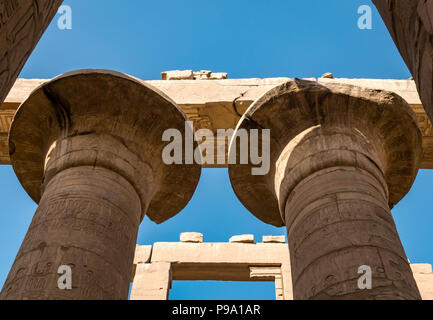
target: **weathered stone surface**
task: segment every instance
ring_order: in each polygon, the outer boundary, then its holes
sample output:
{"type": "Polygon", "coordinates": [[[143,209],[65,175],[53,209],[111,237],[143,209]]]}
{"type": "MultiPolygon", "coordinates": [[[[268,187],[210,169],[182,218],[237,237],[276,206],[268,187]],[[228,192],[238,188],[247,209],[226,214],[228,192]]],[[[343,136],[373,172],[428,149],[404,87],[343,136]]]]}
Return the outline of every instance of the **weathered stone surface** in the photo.
{"type": "MultiPolygon", "coordinates": [[[[286,288],[291,288],[290,258],[287,244],[271,243],[266,244],[262,243],[256,244],[234,243],[155,243],[153,247],[151,262],[170,262],[172,266],[173,280],[210,280],[233,281],[262,281],[257,278],[251,278],[251,267],[257,267],[259,268],[272,266],[284,269],[286,288]]],[[[274,279],[266,279],[266,281],[274,281],[274,279]]]]}
{"type": "Polygon", "coordinates": [[[152,251],[152,245],[136,245],[136,247],[134,259],[134,264],[145,263],[146,263],[150,262],[152,251]]]}
{"type": "Polygon", "coordinates": [[[262,242],[265,243],[286,243],[286,238],[283,234],[283,236],[263,236],[263,238],[262,242]]]}
{"type": "Polygon", "coordinates": [[[166,71],[161,73],[161,79],[164,80],[220,80],[227,79],[229,74],[221,72],[215,73],[211,71],[207,70],[203,70],[195,72],[191,70],[175,70],[171,71],[166,71]]]}
{"type": "MultiPolygon", "coordinates": [[[[411,268],[414,273],[429,274],[433,273],[432,269],[432,265],[430,264],[410,264],[411,268]]],[[[432,284],[433,286],[433,283],[432,284]]]]}
{"type": "Polygon", "coordinates": [[[184,242],[199,243],[203,243],[204,240],[203,235],[204,234],[193,232],[186,232],[180,234],[180,242],[184,242]]]}
{"type": "Polygon", "coordinates": [[[395,92],[406,100],[410,104],[412,109],[415,113],[423,136],[422,142],[423,150],[423,154],[420,168],[427,169],[433,169],[433,128],[429,119],[422,105],[417,91],[415,81],[399,80],[391,81],[393,80],[371,79],[347,79],[343,78],[333,79],[328,79],[324,78],[322,79],[318,79],[318,82],[326,86],[330,84],[348,84],[368,88],[374,90],[383,90],[395,92]]]}
{"type": "Polygon", "coordinates": [[[0,2],[0,10],[1,14],[0,25],[0,105],[4,100],[30,55],[47,27],[56,13],[63,0],[5,0],[0,2]]]}
{"type": "Polygon", "coordinates": [[[132,273],[132,280],[130,281],[133,281],[135,275],[136,269],[136,265],[142,263],[149,263],[151,258],[152,250],[152,245],[136,245],[136,248],[134,258],[132,273]]]}
{"type": "Polygon", "coordinates": [[[231,237],[229,241],[231,243],[255,243],[254,239],[254,235],[250,234],[246,234],[248,235],[236,235],[231,237]]]}
{"type": "Polygon", "coordinates": [[[190,80],[194,79],[194,72],[191,70],[175,70],[173,71],[166,71],[161,73],[161,79],[164,80],[190,80]]]}
{"type": "Polygon", "coordinates": [[[130,300],[167,300],[169,295],[169,291],[171,288],[172,281],[171,270],[171,263],[158,262],[157,263],[145,264],[138,264],[136,267],[136,272],[131,291],[130,300]]]}
{"type": "Polygon", "coordinates": [[[433,300],[433,273],[431,264],[411,264],[411,268],[412,270],[423,300],[433,300]]]}
{"type": "Polygon", "coordinates": [[[208,80],[210,77],[212,73],[212,71],[206,70],[200,70],[202,71],[194,72],[194,79],[197,80],[208,80]]]}
{"type": "Polygon", "coordinates": [[[322,75],[321,78],[324,78],[333,79],[334,77],[332,73],[326,73],[322,75]]]}
{"type": "MultiPolygon", "coordinates": [[[[166,284],[172,280],[212,280],[235,281],[275,281],[276,287],[276,299],[293,300],[290,267],[290,259],[286,244],[253,244],[248,245],[236,243],[155,243],[152,253],[151,264],[146,266],[135,264],[134,269],[138,271],[132,275],[133,287],[131,294],[131,299],[138,300],[163,299],[168,296],[168,292],[171,287],[166,284]]],[[[141,246],[137,246],[139,252],[141,246]]],[[[136,254],[141,255],[141,251],[136,254]]]]}
{"type": "Polygon", "coordinates": [[[133,78],[120,73],[102,70],[81,70],[58,77],[34,91],[18,110],[11,127],[9,142],[11,161],[18,178],[27,192],[39,205],[29,229],[0,295],[4,299],[127,299],[138,228],[145,214],[157,222],[165,221],[177,213],[188,203],[198,182],[200,169],[198,165],[168,166],[163,163],[161,156],[164,145],[161,139],[163,130],[174,127],[184,133],[186,117],[170,99],[150,86],[146,86],[133,78]],[[73,289],[65,291],[57,288],[57,268],[62,265],[70,265],[73,269],[73,289]]]}
{"type": "Polygon", "coordinates": [[[262,221],[279,226],[286,224],[291,257],[295,299],[420,299],[419,293],[390,213],[390,207],[398,203],[409,190],[417,174],[421,157],[421,136],[414,113],[404,100],[393,93],[340,84],[322,86],[315,82],[294,80],[274,88],[257,100],[248,110],[240,121],[237,128],[252,129],[271,128],[271,169],[269,174],[264,176],[251,176],[251,165],[229,164],[229,175],[235,192],[243,204],[262,221]],[[358,268],[363,265],[371,266],[377,285],[371,290],[360,291],[357,286],[358,268]]]}
{"type": "Polygon", "coordinates": [[[228,74],[227,73],[223,73],[221,72],[219,73],[211,73],[211,74],[209,78],[211,80],[221,80],[226,79],[228,78],[228,74]]]}
{"type": "Polygon", "coordinates": [[[429,0],[373,0],[402,56],[415,79],[424,107],[431,120],[433,120],[433,23],[433,1],[429,0]]]}
{"type": "MultiPolygon", "coordinates": [[[[153,247],[151,262],[173,262],[185,264],[195,263],[204,265],[220,263],[260,265],[268,265],[285,263],[289,263],[288,245],[276,243],[261,243],[244,245],[244,243],[176,243],[165,242],[156,242],[153,247]]],[[[190,277],[194,277],[193,273],[190,277]]]]}

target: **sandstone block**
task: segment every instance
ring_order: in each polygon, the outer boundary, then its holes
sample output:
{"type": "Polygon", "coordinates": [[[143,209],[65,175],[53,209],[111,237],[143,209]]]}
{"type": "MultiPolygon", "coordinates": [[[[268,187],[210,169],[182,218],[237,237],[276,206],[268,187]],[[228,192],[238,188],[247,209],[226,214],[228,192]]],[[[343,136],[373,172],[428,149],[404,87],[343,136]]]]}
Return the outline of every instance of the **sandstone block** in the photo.
{"type": "Polygon", "coordinates": [[[334,78],[332,73],[328,73],[330,72],[324,74],[320,77],[323,78],[333,79],[334,78]]]}
{"type": "Polygon", "coordinates": [[[204,239],[203,234],[194,232],[186,232],[180,234],[180,242],[199,243],[203,243],[204,239]]]}
{"type": "Polygon", "coordinates": [[[412,264],[410,265],[413,272],[414,273],[431,274],[433,273],[432,269],[432,265],[428,264],[412,264]]]}
{"type": "Polygon", "coordinates": [[[134,264],[146,263],[150,262],[152,250],[152,246],[150,245],[136,245],[136,249],[134,259],[134,264]]]}
{"type": "Polygon", "coordinates": [[[283,234],[282,236],[263,236],[262,241],[264,243],[284,243],[286,242],[286,238],[283,234]]]}
{"type": "Polygon", "coordinates": [[[212,80],[219,80],[228,79],[228,74],[226,73],[211,73],[210,78],[212,80]]]}
{"type": "Polygon", "coordinates": [[[254,239],[254,235],[250,234],[246,234],[248,235],[237,235],[230,238],[229,242],[232,243],[255,243],[254,239]]]}
{"type": "Polygon", "coordinates": [[[194,74],[192,70],[173,70],[175,71],[170,71],[162,72],[161,75],[162,80],[193,80],[194,78],[194,74]]]}
{"type": "Polygon", "coordinates": [[[212,71],[206,70],[200,70],[202,71],[194,72],[194,79],[199,80],[205,80],[209,79],[212,73],[212,71]]]}

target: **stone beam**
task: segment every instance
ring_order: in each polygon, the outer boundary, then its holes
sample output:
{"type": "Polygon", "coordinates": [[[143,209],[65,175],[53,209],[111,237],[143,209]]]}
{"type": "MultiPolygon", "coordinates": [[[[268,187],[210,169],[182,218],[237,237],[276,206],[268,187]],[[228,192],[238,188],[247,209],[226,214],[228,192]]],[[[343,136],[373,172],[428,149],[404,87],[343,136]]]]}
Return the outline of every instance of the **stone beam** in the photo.
{"type": "Polygon", "coordinates": [[[237,281],[255,281],[250,279],[250,267],[269,266],[279,267],[283,264],[290,265],[287,244],[277,244],[259,243],[255,244],[243,243],[154,243],[151,262],[171,262],[173,267],[173,278],[176,280],[214,280],[237,281]]]}
{"type": "MultiPolygon", "coordinates": [[[[238,161],[229,164],[229,175],[234,192],[247,209],[264,222],[277,226],[286,226],[291,257],[295,299],[415,299],[421,298],[398,235],[390,210],[409,190],[417,174],[422,153],[421,136],[414,113],[406,101],[392,92],[334,83],[326,85],[312,81],[295,79],[274,88],[254,102],[239,122],[237,130],[270,129],[271,168],[267,175],[254,175],[252,171],[253,163],[242,164],[238,161]],[[376,283],[371,290],[360,291],[356,282],[358,269],[361,265],[368,265],[375,271],[376,283]]],[[[238,149],[232,149],[230,153],[237,153],[238,149]]]]}
{"type": "MultiPolygon", "coordinates": [[[[131,294],[131,300],[148,300],[155,299],[164,300],[168,298],[172,281],[187,280],[246,281],[270,281],[275,282],[276,300],[293,300],[291,267],[290,266],[290,256],[287,243],[273,242],[251,244],[251,243],[160,242],[152,246],[148,245],[144,246],[137,245],[134,261],[134,272],[132,276],[133,288],[131,294]]],[[[411,268],[423,299],[428,300],[433,299],[433,273],[430,264],[411,264],[411,268]]],[[[268,242],[271,237],[264,237],[268,242]]],[[[279,242],[282,238],[277,238],[279,242]]]]}
{"type": "Polygon", "coordinates": [[[176,243],[160,242],[151,246],[137,246],[134,262],[134,272],[132,276],[133,288],[131,294],[131,300],[166,299],[172,280],[180,280],[195,281],[204,280],[227,281],[271,281],[275,282],[277,300],[293,300],[290,264],[290,258],[287,243],[270,242],[266,243],[220,243],[182,242],[176,243]],[[169,271],[166,265],[170,266],[169,271]]]}
{"type": "MultiPolygon", "coordinates": [[[[253,78],[251,79],[197,80],[155,80],[142,82],[149,84],[163,92],[182,108],[190,120],[194,122],[195,129],[211,129],[214,133],[218,129],[233,129],[242,115],[253,102],[272,88],[289,80],[289,78],[275,78],[261,79],[253,78]]],[[[433,128],[423,108],[413,80],[354,79],[335,78],[337,79],[320,78],[317,81],[325,86],[334,83],[350,84],[377,90],[385,90],[397,93],[409,103],[416,114],[423,136],[423,160],[420,168],[433,169],[433,128]]],[[[8,152],[7,136],[12,119],[17,108],[29,95],[34,89],[48,80],[42,79],[18,79],[0,109],[0,164],[10,164],[8,152]]],[[[225,156],[222,160],[223,165],[217,165],[217,156],[214,164],[206,164],[202,167],[226,167],[225,156]]],[[[226,143],[222,154],[226,154],[228,148],[226,143]]],[[[218,152],[217,146],[215,146],[215,156],[218,152]]]]}

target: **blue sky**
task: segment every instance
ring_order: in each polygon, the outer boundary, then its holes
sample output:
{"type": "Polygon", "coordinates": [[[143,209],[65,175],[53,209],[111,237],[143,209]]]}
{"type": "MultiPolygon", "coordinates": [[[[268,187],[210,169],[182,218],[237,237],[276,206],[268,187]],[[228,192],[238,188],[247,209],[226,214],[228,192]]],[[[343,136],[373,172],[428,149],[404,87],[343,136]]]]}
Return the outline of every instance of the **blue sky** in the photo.
{"type": "MultiPolygon", "coordinates": [[[[29,78],[50,78],[71,70],[86,68],[100,68],[118,70],[146,80],[159,79],[162,71],[178,69],[209,70],[228,73],[230,78],[267,77],[317,77],[326,72],[333,72],[336,77],[361,78],[408,79],[410,75],[375,8],[369,0],[310,0],[306,1],[278,0],[174,0],[168,1],[130,0],[126,2],[114,0],[71,0],[63,2],[72,8],[73,30],[58,30],[56,16],[24,68],[20,77],[29,78]],[[360,30],[357,26],[359,5],[370,5],[373,10],[373,30],[360,30]]],[[[207,169],[202,172],[201,182],[190,204],[175,218],[161,225],[156,225],[145,219],[141,226],[138,239],[138,244],[151,244],[157,241],[178,241],[180,233],[186,231],[202,232],[208,242],[225,242],[234,234],[254,233],[257,241],[267,234],[285,234],[285,230],[265,225],[248,213],[233,194],[226,169],[207,169]]],[[[433,171],[421,170],[409,195],[392,210],[402,242],[411,262],[433,263],[432,237],[433,223],[431,190],[433,185],[433,171]]],[[[36,206],[23,190],[9,166],[0,166],[0,201],[2,208],[0,216],[0,286],[2,286],[32,218],[36,206]]],[[[170,296],[174,299],[275,299],[273,283],[175,283],[170,296]]]]}

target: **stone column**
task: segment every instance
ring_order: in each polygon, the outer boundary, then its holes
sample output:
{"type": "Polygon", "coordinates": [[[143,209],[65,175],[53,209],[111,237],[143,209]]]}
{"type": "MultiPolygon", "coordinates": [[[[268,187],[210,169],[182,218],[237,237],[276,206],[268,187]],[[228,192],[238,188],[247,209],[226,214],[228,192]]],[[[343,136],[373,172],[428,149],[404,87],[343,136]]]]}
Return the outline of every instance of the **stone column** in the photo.
{"type": "Polygon", "coordinates": [[[19,108],[12,124],[9,143],[12,164],[18,178],[27,192],[39,205],[1,293],[1,299],[128,299],[138,228],[145,214],[158,223],[165,221],[181,210],[191,198],[200,177],[200,167],[196,165],[165,165],[162,158],[162,135],[165,129],[177,129],[181,132],[185,132],[185,116],[171,100],[151,87],[120,73],[98,70],[84,70],[61,76],[35,90],[19,108]],[[72,290],[59,290],[59,266],[69,266],[72,271],[72,290]]]}
{"type": "Polygon", "coordinates": [[[433,122],[433,22],[433,0],[372,0],[380,13],[390,33],[410,71],[414,77],[424,107],[431,121],[433,122]]]}
{"type": "MultiPolygon", "coordinates": [[[[278,226],[286,225],[292,265],[292,274],[295,299],[421,299],[399,237],[390,210],[409,190],[416,176],[421,155],[421,136],[415,116],[406,102],[394,93],[366,89],[345,85],[330,85],[326,87],[310,81],[294,80],[273,89],[254,103],[239,122],[238,129],[271,128],[270,173],[257,177],[251,174],[252,165],[229,165],[229,172],[232,185],[238,197],[252,213],[265,222],[278,226]],[[360,290],[358,280],[364,273],[357,273],[366,266],[372,271],[372,289],[360,290]]],[[[231,153],[236,151],[232,140],[231,153]]]]}
{"type": "Polygon", "coordinates": [[[4,0],[0,2],[0,10],[1,14],[0,19],[0,104],[3,102],[27,60],[56,13],[63,0],[4,0]]]}

